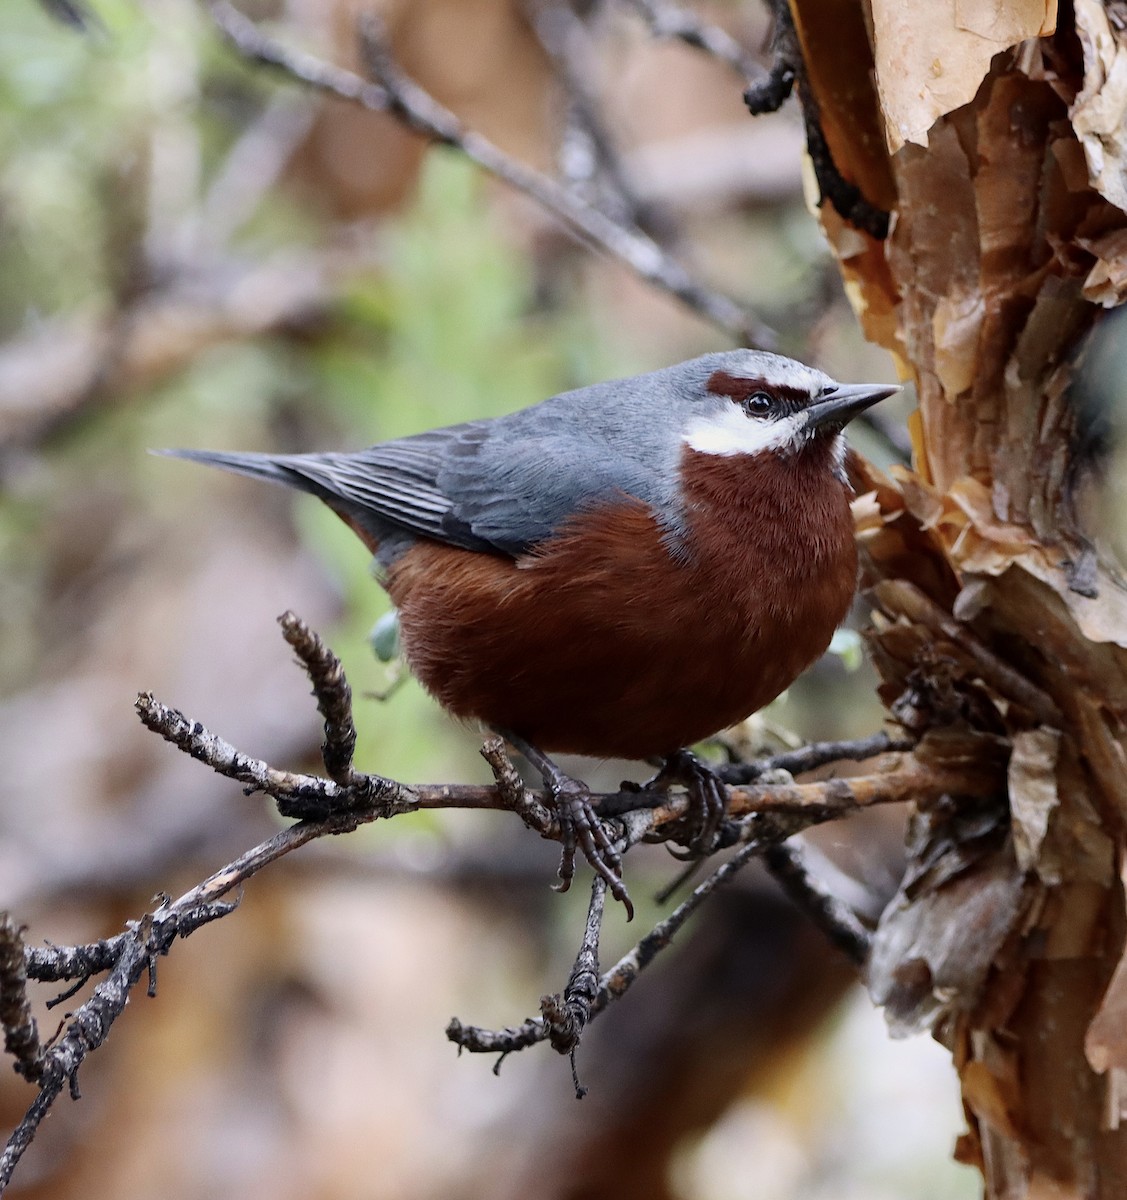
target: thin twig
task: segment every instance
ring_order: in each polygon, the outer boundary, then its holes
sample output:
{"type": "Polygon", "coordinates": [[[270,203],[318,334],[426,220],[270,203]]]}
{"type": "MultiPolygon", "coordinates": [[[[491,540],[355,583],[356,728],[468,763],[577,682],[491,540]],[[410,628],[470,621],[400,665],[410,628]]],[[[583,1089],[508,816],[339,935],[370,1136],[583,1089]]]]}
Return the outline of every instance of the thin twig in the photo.
{"type": "Polygon", "coordinates": [[[45,947],[27,948],[25,952],[25,966],[28,977],[37,981],[52,982],[79,979],[80,985],[95,974],[108,970],[120,955],[120,941],[128,935],[119,934],[112,938],[81,945],[62,947],[51,945],[45,947]]]}
{"type": "Polygon", "coordinates": [[[584,1030],[590,1018],[599,987],[599,944],[605,907],[607,884],[602,876],[596,875],[593,881],[583,939],[563,994],[548,995],[541,998],[541,1013],[545,1022],[548,1040],[557,1053],[569,1054],[576,1097],[581,1100],[588,1091],[579,1082],[576,1064],[576,1052],[584,1030]]]}
{"type": "MultiPolygon", "coordinates": [[[[716,847],[717,852],[752,841],[762,845],[772,845],[833,819],[833,814],[823,812],[820,816],[810,812],[799,814],[776,812],[755,812],[739,820],[727,820],[722,823],[716,847]]],[[[687,862],[686,866],[654,895],[655,903],[664,904],[695,877],[708,860],[700,858],[687,862]]]]}
{"type": "Polygon", "coordinates": [[[367,820],[415,810],[413,789],[375,775],[352,773],[347,787],[328,779],[276,770],[264,762],[244,754],[210,731],[200,722],[191,720],[178,710],[160,703],[149,693],[141,693],[134,705],[144,724],[186,753],[204,763],[220,774],[244,783],[247,795],[260,790],[275,799],[282,814],[302,819],[311,813],[319,817],[352,808],[364,808],[367,820]]]}
{"type": "Polygon", "coordinates": [[[480,753],[492,770],[497,787],[497,796],[505,808],[516,813],[527,826],[544,836],[550,836],[553,820],[550,810],[528,789],[506,751],[504,739],[497,735],[490,735],[483,744],[480,753]]]}
{"type": "MultiPolygon", "coordinates": [[[[150,729],[220,774],[244,783],[248,792],[262,791],[277,802],[280,813],[311,822],[336,821],[333,833],[409,812],[458,808],[504,810],[511,808],[495,786],[468,784],[407,785],[381,776],[355,772],[347,789],[327,778],[280,771],[239,751],[200,723],[142,693],[135,704],[142,720],[150,729]]],[[[728,814],[734,818],[757,812],[804,814],[813,820],[879,805],[931,799],[948,792],[973,795],[991,795],[997,786],[996,771],[965,762],[920,764],[910,754],[901,754],[896,768],[875,774],[808,783],[776,782],[728,787],[728,814]]],[[[628,813],[644,814],[646,837],[682,820],[690,808],[685,793],[622,791],[590,796],[601,817],[620,817],[628,813]]],[[[540,835],[560,841],[558,821],[535,820],[540,835]]],[[[551,801],[543,792],[529,792],[531,798],[548,809],[551,801]]]]}
{"type": "Polygon", "coordinates": [[[728,882],[757,855],[761,854],[766,843],[761,836],[753,836],[716,870],[698,885],[682,903],[644,937],[603,976],[595,1006],[597,1013],[612,1001],[621,998],[645,968],[667,947],[688,919],[717,888],[728,882]]]}
{"type": "Polygon", "coordinates": [[[481,134],[465,127],[459,119],[400,71],[385,46],[379,24],[370,13],[360,18],[359,26],[365,63],[375,82],[278,43],[224,0],[209,5],[213,19],[241,56],[280,69],[293,78],[376,111],[390,112],[412,129],[440,143],[455,148],[480,167],[528,195],[575,232],[630,268],[644,280],[673,296],[744,344],[771,350],[777,343],[777,333],[734,299],[701,283],[647,234],[620,225],[546,175],[513,158],[481,134]]]}
{"type": "Polygon", "coordinates": [[[324,719],[325,740],[322,746],[322,758],[329,776],[342,787],[348,787],[353,781],[353,759],[357,737],[352,711],[352,693],[340,661],[315,633],[290,610],[278,618],[284,637],[294,650],[310,678],[319,711],[324,719]]]}

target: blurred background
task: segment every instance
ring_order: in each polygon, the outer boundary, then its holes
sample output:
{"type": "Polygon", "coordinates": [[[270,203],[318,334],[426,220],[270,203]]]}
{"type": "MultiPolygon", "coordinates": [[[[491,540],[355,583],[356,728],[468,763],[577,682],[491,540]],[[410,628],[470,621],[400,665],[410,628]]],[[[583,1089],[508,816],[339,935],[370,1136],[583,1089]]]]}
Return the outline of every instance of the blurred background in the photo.
{"type": "MultiPolygon", "coordinates": [[[[454,726],[411,680],[396,682],[367,641],[386,604],[356,538],[317,502],[146,454],[148,448],[351,449],[439,424],[509,411],[566,388],[658,366],[732,344],[702,319],[577,242],[531,202],[383,116],[316,94],[238,56],[192,0],[8,0],[0,17],[0,859],[0,905],[28,927],[29,942],[71,943],[111,935],[162,891],[177,895],[278,827],[270,809],[141,729],[131,703],[146,688],[273,766],[316,770],[320,721],[274,619],[290,607],[319,629],[343,658],[357,696],[360,767],[408,781],[487,781],[474,731],[454,726]]],[[[695,1200],[954,1200],[979,1194],[976,1174],[949,1161],[962,1117],[946,1053],[924,1039],[892,1044],[846,965],[759,874],[713,899],[662,963],[589,1030],[577,1060],[589,1097],[576,1103],[567,1065],[543,1046],[504,1062],[457,1055],[442,1033],[450,1016],[493,1027],[519,1022],[564,983],[579,939],[587,887],[551,892],[558,854],[497,813],[410,817],[305,849],[250,881],[237,914],[196,934],[161,962],[157,999],[138,995],[81,1074],[82,1102],[60,1101],[20,1168],[13,1195],[51,1197],[638,1197],[695,1200]]],[[[736,71],[683,44],[654,38],[634,2],[557,5],[509,0],[296,0],[246,8],[288,44],[354,67],[356,16],[379,10],[399,64],[447,106],[510,152],[638,222],[710,284],[737,296],[780,328],[783,349],[849,381],[895,378],[887,356],[862,341],[803,194],[803,129],[796,107],[751,120],[736,71]]],[[[848,639],[743,734],[753,744],[866,735],[883,720],[857,641],[848,639]]],[[[823,830],[819,848],[880,895],[896,888],[900,816],[892,813],[823,830]]],[[[639,848],[627,864],[639,919],[609,918],[603,960],[609,964],[661,914],[651,897],[678,869],[663,849],[639,848]]],[[[766,12],[752,2],[698,6],[764,63],[770,30],[766,12]]],[[[888,413],[893,435],[858,427],[853,443],[884,466],[895,460],[907,402],[888,413]]],[[[29,1084],[0,1071],[0,1121],[10,1130],[34,1095],[29,1084]]],[[[636,764],[575,764],[595,784],[645,772],[636,764]]],[[[66,1007],[37,1015],[48,1034],[66,1007]]]]}

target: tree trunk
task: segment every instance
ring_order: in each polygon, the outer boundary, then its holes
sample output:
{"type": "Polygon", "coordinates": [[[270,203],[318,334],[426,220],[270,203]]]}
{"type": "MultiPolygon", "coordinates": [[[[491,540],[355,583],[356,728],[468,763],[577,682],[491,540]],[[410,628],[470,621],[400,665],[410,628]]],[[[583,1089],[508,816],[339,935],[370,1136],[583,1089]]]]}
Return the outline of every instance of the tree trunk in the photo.
{"type": "Polygon", "coordinates": [[[856,509],[875,621],[871,638],[886,704],[938,756],[974,754],[999,763],[999,794],[995,801],[957,797],[913,816],[908,877],[881,923],[868,981],[896,1031],[930,1027],[953,1053],[970,1128],[956,1153],[982,1168],[989,1197],[1127,1197],[1127,980],[1122,859],[1127,798],[1124,741],[1127,683],[1127,589],[1106,562],[1081,514],[1093,467],[1083,453],[1074,359],[1083,339],[1127,289],[1126,38],[1121,4],[1082,0],[1056,14],[1050,1],[992,6],[933,0],[908,6],[889,0],[791,0],[805,62],[804,103],[817,112],[835,163],[868,201],[892,210],[891,234],[883,242],[855,230],[824,203],[821,216],[867,334],[894,351],[918,390],[914,469],[885,478],[871,469],[856,509]],[[873,54],[868,64],[840,50],[849,41],[873,54]]]}

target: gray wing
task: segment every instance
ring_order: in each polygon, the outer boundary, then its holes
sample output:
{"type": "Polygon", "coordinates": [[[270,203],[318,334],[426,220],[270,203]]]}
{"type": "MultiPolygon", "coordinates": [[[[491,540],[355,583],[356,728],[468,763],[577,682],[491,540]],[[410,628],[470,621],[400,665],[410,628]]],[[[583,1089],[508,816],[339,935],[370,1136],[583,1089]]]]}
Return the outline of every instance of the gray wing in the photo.
{"type": "Polygon", "coordinates": [[[463,441],[471,445],[478,439],[473,424],[453,427],[378,445],[360,452],[287,455],[180,450],[160,452],[271,482],[280,483],[318,496],[371,541],[379,544],[382,558],[413,537],[426,537],[470,549],[486,550],[495,549],[456,515],[454,499],[443,493],[439,480],[446,455],[463,441]]]}
{"type": "Polygon", "coordinates": [[[379,557],[386,562],[418,536],[455,546],[519,557],[552,535],[571,515],[625,493],[651,505],[659,522],[675,537],[680,516],[676,498],[679,442],[654,419],[652,397],[643,387],[647,377],[568,392],[508,416],[466,423],[384,443],[359,452],[300,455],[233,454],[177,450],[169,453],[255,477],[283,483],[317,495],[379,545],[379,557]]]}

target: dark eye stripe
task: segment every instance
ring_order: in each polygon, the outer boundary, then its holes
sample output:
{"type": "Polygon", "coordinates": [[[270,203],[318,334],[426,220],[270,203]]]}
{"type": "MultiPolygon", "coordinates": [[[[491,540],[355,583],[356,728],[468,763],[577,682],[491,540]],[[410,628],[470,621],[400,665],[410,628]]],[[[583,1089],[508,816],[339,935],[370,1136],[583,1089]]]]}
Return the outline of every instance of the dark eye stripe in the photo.
{"type": "Polygon", "coordinates": [[[755,393],[760,391],[765,392],[782,401],[788,409],[807,406],[810,401],[810,394],[803,389],[791,386],[775,384],[761,377],[737,377],[723,371],[717,371],[710,376],[706,384],[706,390],[713,394],[730,398],[737,403],[744,403],[755,393]]]}

